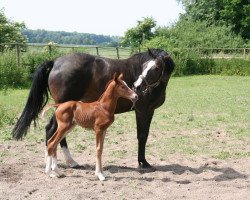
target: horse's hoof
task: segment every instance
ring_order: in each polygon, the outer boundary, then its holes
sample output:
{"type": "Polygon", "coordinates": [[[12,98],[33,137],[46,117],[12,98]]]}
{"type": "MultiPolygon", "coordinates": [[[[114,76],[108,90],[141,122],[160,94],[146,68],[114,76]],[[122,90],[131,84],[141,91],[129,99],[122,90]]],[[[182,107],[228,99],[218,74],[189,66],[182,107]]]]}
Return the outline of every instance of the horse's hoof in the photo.
{"type": "Polygon", "coordinates": [[[98,178],[100,181],[104,181],[106,179],[104,174],[100,172],[99,173],[95,173],[95,174],[98,178]]]}
{"type": "Polygon", "coordinates": [[[65,163],[71,168],[77,168],[79,165],[77,162],[73,160],[70,160],[65,163]]]}
{"type": "Polygon", "coordinates": [[[157,169],[152,166],[146,161],[142,162],[139,162],[138,170],[139,169],[141,170],[139,171],[146,172],[152,172],[157,171],[155,170],[157,169]]]}

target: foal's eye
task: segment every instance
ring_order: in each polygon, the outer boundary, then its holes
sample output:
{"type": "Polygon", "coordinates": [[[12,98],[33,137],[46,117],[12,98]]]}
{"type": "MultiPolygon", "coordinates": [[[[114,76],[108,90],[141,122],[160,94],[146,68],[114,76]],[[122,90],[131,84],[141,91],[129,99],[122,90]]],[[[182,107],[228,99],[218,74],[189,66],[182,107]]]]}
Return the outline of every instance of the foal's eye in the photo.
{"type": "Polygon", "coordinates": [[[159,67],[155,67],[155,71],[158,71],[159,69],[159,67]]]}

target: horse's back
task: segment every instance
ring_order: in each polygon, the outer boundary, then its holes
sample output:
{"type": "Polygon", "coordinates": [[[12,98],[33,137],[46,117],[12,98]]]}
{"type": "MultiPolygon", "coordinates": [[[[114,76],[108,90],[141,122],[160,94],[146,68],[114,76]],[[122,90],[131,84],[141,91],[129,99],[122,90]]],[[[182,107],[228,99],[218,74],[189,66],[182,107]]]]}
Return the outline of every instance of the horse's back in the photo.
{"type": "Polygon", "coordinates": [[[115,72],[118,73],[124,72],[129,69],[126,65],[126,61],[122,60],[106,58],[83,53],[73,53],[75,54],[66,55],[55,59],[54,64],[49,76],[48,83],[51,94],[55,102],[59,103],[71,100],[81,100],[85,102],[92,102],[97,100],[103,92],[107,83],[112,77],[115,72]]]}
{"type": "Polygon", "coordinates": [[[57,58],[54,62],[54,65],[50,73],[48,81],[50,91],[53,98],[56,102],[62,102],[70,100],[80,100],[84,94],[90,86],[93,78],[93,67],[96,57],[91,55],[82,53],[76,53],[57,58]]]}

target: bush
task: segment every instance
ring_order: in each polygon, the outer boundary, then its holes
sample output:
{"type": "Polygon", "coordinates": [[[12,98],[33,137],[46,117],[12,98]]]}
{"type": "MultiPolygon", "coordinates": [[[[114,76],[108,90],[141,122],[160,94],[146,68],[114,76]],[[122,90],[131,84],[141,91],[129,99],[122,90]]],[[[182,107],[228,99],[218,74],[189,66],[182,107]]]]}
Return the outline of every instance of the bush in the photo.
{"type": "Polygon", "coordinates": [[[17,67],[16,57],[14,53],[9,52],[7,53],[2,53],[0,57],[0,78],[1,76],[0,85],[0,89],[2,89],[10,87],[16,87],[14,88],[22,87],[26,86],[28,82],[28,76],[27,69],[22,67],[17,67]]]}
{"type": "Polygon", "coordinates": [[[0,114],[1,112],[0,119],[0,127],[2,127],[2,126],[7,124],[10,125],[12,124],[15,118],[16,113],[12,112],[11,112],[3,106],[1,104],[0,106],[0,114]]]}
{"type": "Polygon", "coordinates": [[[213,74],[215,70],[215,63],[213,59],[209,58],[203,58],[196,52],[183,49],[185,50],[177,50],[173,51],[173,58],[175,62],[176,66],[174,73],[174,76],[193,75],[194,74],[213,74]]]}
{"type": "Polygon", "coordinates": [[[250,60],[238,59],[218,59],[214,61],[215,63],[216,69],[215,74],[232,75],[249,76],[250,74],[250,60]]]}

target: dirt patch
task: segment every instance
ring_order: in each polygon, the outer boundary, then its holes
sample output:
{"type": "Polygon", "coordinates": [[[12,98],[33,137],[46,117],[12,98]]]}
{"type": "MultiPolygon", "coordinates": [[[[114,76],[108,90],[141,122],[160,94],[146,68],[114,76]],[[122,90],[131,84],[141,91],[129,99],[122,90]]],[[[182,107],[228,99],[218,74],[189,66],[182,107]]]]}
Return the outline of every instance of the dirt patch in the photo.
{"type": "Polygon", "coordinates": [[[248,199],[250,195],[250,158],[239,159],[235,160],[219,160],[209,157],[203,157],[187,156],[179,154],[168,155],[166,159],[162,160],[153,156],[148,156],[148,160],[157,170],[153,172],[148,172],[137,168],[137,160],[136,156],[114,157],[108,153],[109,147],[104,147],[104,167],[105,171],[108,176],[106,181],[101,182],[94,176],[95,162],[95,154],[93,150],[89,153],[73,151],[73,155],[80,165],[77,169],[68,168],[64,163],[63,157],[59,150],[59,167],[66,176],[63,178],[50,178],[45,175],[44,168],[45,168],[43,155],[44,147],[43,142],[38,143],[34,142],[20,141],[22,142],[11,141],[6,144],[1,144],[0,149],[2,153],[0,169],[0,199],[102,199],[206,199],[248,199]]]}

